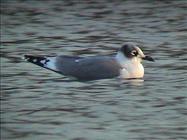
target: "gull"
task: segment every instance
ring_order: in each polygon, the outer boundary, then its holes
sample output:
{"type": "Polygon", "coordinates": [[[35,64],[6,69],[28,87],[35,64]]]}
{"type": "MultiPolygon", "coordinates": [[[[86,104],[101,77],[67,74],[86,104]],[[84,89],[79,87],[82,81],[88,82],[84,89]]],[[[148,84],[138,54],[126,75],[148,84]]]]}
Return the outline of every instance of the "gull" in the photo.
{"type": "Polygon", "coordinates": [[[52,56],[45,56],[37,55],[39,56],[31,55],[24,55],[24,57],[27,61],[42,67],[53,71],[63,75],[73,77],[79,80],[88,81],[86,80],[91,80],[106,79],[110,78],[119,77],[123,79],[130,79],[143,78],[144,74],[144,68],[142,64],[141,65],[142,60],[154,61],[154,60],[151,56],[145,55],[144,54],[142,50],[136,45],[133,43],[129,43],[129,42],[122,45],[122,46],[118,51],[116,55],[104,56],[91,56],[87,57],[73,56],[62,55],[52,56]]]}

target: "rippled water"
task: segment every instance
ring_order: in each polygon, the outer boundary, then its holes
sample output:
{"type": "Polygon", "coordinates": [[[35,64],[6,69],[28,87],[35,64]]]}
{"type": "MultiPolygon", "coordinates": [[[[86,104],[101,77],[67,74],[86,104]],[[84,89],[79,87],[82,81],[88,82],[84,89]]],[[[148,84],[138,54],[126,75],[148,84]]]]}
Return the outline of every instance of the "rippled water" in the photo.
{"type": "Polygon", "coordinates": [[[140,140],[161,139],[165,140],[178,139],[187,139],[187,72],[187,4],[186,0],[160,1],[132,1],[128,0],[124,1],[103,0],[99,2],[91,1],[86,2],[70,1],[21,1],[3,1],[1,7],[1,114],[1,139],[18,139],[31,140],[35,139],[44,140],[115,140],[135,139],[140,140]],[[156,59],[155,63],[144,62],[145,74],[144,81],[120,81],[117,79],[109,79],[86,82],[81,82],[70,79],[28,63],[20,58],[25,54],[60,54],[88,56],[102,54],[110,54],[115,52],[125,41],[130,41],[139,43],[146,54],[150,54],[156,59]]]}

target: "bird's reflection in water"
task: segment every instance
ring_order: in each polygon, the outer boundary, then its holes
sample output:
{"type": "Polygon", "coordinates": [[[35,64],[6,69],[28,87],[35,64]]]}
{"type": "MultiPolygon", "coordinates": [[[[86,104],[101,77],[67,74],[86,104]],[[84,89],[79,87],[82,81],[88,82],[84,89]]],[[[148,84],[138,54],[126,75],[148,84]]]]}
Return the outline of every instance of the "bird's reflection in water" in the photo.
{"type": "Polygon", "coordinates": [[[143,86],[144,84],[144,79],[140,78],[141,79],[120,79],[120,83],[123,84],[129,84],[133,86],[143,86]]]}

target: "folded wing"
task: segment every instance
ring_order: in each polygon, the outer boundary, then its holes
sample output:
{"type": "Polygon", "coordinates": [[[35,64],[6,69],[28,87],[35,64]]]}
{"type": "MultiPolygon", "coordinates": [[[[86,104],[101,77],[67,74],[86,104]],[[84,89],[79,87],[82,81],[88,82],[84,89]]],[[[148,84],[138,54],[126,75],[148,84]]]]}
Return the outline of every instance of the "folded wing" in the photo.
{"type": "Polygon", "coordinates": [[[120,67],[116,60],[115,61],[114,57],[104,56],[84,57],[86,58],[81,57],[63,56],[39,56],[25,55],[25,58],[27,61],[37,65],[56,72],[67,76],[71,76],[76,78],[80,80],[94,80],[98,79],[111,78],[119,75],[120,71],[120,67]]]}

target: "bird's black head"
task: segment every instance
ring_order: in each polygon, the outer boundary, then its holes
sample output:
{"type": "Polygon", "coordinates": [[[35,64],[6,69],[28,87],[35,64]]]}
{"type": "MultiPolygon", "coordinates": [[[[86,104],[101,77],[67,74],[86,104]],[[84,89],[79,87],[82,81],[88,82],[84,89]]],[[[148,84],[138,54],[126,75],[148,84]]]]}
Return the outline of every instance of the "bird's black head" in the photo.
{"type": "Polygon", "coordinates": [[[139,54],[138,50],[137,50],[135,45],[131,43],[127,43],[122,46],[120,51],[128,58],[132,58],[137,56],[139,54]]]}
{"type": "Polygon", "coordinates": [[[154,61],[154,59],[152,57],[144,55],[144,54],[140,48],[136,45],[133,43],[127,43],[123,45],[120,50],[124,55],[126,57],[131,59],[135,57],[141,60],[142,59],[150,61],[154,61]]]}

